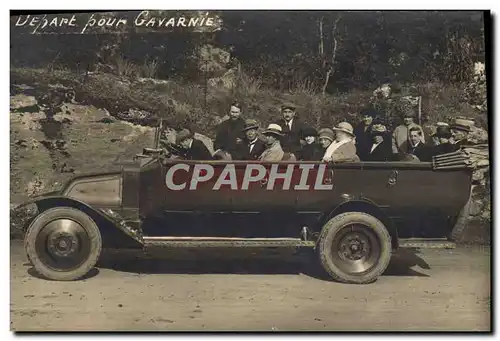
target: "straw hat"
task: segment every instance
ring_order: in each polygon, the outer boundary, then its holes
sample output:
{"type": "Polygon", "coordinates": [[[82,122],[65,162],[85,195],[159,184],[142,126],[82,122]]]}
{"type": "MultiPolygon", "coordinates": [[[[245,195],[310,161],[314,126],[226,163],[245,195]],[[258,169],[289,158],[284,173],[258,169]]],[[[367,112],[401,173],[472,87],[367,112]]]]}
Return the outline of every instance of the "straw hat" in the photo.
{"type": "Polygon", "coordinates": [[[441,126],[445,126],[449,127],[449,124],[445,122],[436,122],[436,126],[438,127],[441,126]]]}
{"type": "Polygon", "coordinates": [[[279,136],[283,136],[282,127],[277,124],[269,124],[266,130],[265,130],[261,133],[265,135],[268,134],[273,134],[279,136]]]}
{"type": "Polygon", "coordinates": [[[323,128],[319,130],[319,139],[326,138],[324,139],[329,139],[332,143],[335,139],[335,136],[333,130],[329,128],[323,128]]]}
{"type": "Polygon", "coordinates": [[[353,129],[352,125],[347,122],[341,122],[335,127],[333,127],[333,130],[336,131],[341,131],[349,134],[354,137],[353,129]]]}
{"type": "Polygon", "coordinates": [[[474,123],[475,122],[466,119],[458,118],[454,120],[455,121],[451,124],[450,128],[454,130],[457,130],[466,132],[470,132],[471,128],[471,127],[474,123]]]}

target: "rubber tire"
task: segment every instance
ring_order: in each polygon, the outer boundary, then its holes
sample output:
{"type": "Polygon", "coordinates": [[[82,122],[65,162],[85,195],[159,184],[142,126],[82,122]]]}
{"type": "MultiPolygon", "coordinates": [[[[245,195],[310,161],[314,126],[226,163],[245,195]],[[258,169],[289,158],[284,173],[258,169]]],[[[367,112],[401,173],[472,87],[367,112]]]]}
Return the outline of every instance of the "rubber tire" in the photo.
{"type": "Polygon", "coordinates": [[[449,236],[449,241],[457,242],[460,238],[462,235],[467,225],[469,214],[472,199],[471,201],[470,197],[469,199],[462,209],[460,211],[458,215],[455,223],[453,227],[449,236]]]}
{"type": "Polygon", "coordinates": [[[383,223],[373,216],[363,212],[346,212],[338,215],[331,219],[323,226],[317,247],[318,252],[321,264],[327,273],[335,280],[339,282],[353,284],[366,284],[374,282],[386,269],[391,259],[392,251],[391,237],[383,223]],[[336,234],[341,231],[347,224],[360,223],[366,226],[371,226],[379,239],[381,244],[380,257],[377,264],[369,272],[359,275],[354,275],[346,273],[337,267],[332,260],[331,255],[331,245],[336,234]]]}
{"type": "Polygon", "coordinates": [[[24,245],[27,256],[33,265],[35,270],[44,278],[59,281],[70,281],[79,279],[87,274],[96,264],[102,249],[102,238],[98,227],[94,221],[86,214],[80,210],[68,207],[57,207],[45,211],[40,214],[33,220],[28,229],[25,238],[24,245]],[[43,227],[49,222],[56,219],[63,219],[65,218],[75,220],[85,229],[90,238],[90,253],[87,259],[79,268],[69,271],[57,271],[45,266],[38,256],[35,245],[38,234],[43,227]]]}

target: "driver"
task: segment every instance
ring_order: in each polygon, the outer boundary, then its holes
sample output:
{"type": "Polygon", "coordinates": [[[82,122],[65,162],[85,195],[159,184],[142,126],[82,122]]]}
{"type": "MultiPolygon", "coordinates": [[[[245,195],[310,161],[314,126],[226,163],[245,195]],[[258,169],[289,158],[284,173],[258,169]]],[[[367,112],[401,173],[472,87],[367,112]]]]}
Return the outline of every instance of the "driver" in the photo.
{"type": "Polygon", "coordinates": [[[184,129],[177,133],[175,143],[181,146],[186,150],[184,157],[188,160],[212,160],[213,158],[210,152],[203,142],[194,138],[193,132],[187,129],[184,129]]]}

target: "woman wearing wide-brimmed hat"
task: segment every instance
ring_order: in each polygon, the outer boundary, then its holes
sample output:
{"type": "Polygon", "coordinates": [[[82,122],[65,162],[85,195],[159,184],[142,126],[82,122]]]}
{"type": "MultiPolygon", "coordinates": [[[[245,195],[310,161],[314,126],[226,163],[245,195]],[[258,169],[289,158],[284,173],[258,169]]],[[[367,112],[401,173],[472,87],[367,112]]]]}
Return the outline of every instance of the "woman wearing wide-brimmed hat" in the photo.
{"type": "Polygon", "coordinates": [[[352,125],[347,122],[340,122],[337,126],[333,127],[336,137],[335,141],[329,145],[322,159],[323,161],[328,162],[352,162],[359,161],[359,158],[356,153],[355,138],[352,125]]]}
{"type": "Polygon", "coordinates": [[[390,136],[385,125],[380,124],[372,126],[370,132],[372,139],[372,143],[368,152],[363,161],[390,161],[393,159],[392,152],[392,148],[390,136]]]}
{"type": "Polygon", "coordinates": [[[280,138],[284,136],[281,126],[277,124],[270,124],[262,133],[266,140],[266,150],[260,155],[259,160],[269,162],[276,161],[280,161],[283,159],[284,153],[280,143],[280,138]]]}

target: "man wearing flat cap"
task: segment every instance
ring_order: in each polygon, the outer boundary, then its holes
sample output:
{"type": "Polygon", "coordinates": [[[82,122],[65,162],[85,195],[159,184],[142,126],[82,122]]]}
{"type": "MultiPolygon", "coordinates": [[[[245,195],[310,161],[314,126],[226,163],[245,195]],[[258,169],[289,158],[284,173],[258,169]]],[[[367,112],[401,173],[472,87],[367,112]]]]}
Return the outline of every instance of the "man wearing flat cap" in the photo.
{"type": "Polygon", "coordinates": [[[362,113],[362,120],[354,129],[354,134],[356,137],[356,147],[357,153],[361,160],[364,160],[370,152],[370,149],[372,145],[372,141],[371,130],[373,122],[377,115],[375,111],[369,110],[362,113]]]}
{"type": "Polygon", "coordinates": [[[260,156],[258,160],[267,162],[280,161],[283,159],[285,153],[282,148],[280,142],[280,138],[284,136],[282,129],[279,125],[275,124],[269,124],[268,128],[262,132],[266,139],[266,148],[260,156]]]}
{"type": "Polygon", "coordinates": [[[356,148],[354,140],[355,136],[353,130],[352,125],[347,122],[340,122],[333,130],[335,131],[336,137],[335,141],[329,145],[324,155],[322,160],[326,162],[356,162],[360,160],[356,152],[356,148]]]}
{"type": "Polygon", "coordinates": [[[422,127],[414,122],[415,114],[411,109],[403,114],[403,123],[395,128],[392,137],[392,150],[393,154],[405,154],[409,152],[411,147],[410,138],[410,128],[417,128],[421,131],[420,138],[421,142],[425,144],[425,140],[424,133],[422,127]]]}
{"type": "Polygon", "coordinates": [[[238,158],[242,160],[257,160],[266,148],[265,142],[261,140],[258,136],[258,132],[259,126],[256,120],[252,119],[247,119],[242,130],[244,132],[245,136],[244,142],[240,144],[240,150],[238,153],[238,158]]]}
{"type": "Polygon", "coordinates": [[[303,130],[305,126],[296,116],[296,106],[292,103],[287,103],[281,104],[281,112],[284,117],[275,123],[281,127],[283,135],[281,139],[283,151],[296,154],[302,148],[301,143],[301,137],[303,134],[303,130]]]}
{"type": "Polygon", "coordinates": [[[184,129],[176,134],[176,144],[182,146],[186,151],[184,157],[188,160],[212,160],[213,158],[210,152],[202,141],[195,139],[193,132],[187,129],[184,129]]]}
{"type": "Polygon", "coordinates": [[[453,137],[454,143],[456,145],[457,149],[463,146],[468,144],[467,138],[471,130],[471,128],[470,124],[468,120],[464,119],[457,118],[450,126],[451,133],[453,137]]]}

